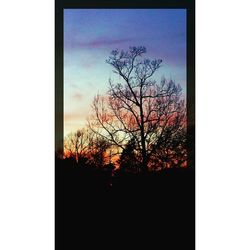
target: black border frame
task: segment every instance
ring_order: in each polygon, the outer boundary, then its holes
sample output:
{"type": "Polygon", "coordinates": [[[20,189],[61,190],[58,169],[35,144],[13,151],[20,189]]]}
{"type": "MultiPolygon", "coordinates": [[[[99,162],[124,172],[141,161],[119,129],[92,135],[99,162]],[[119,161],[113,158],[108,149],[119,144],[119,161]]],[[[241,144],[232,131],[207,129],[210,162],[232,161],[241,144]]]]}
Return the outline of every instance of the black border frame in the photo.
{"type": "MultiPolygon", "coordinates": [[[[152,9],[160,9],[164,8],[173,9],[180,9],[182,8],[187,10],[187,69],[186,68],[187,76],[187,106],[188,128],[188,150],[189,158],[188,165],[192,167],[195,173],[195,0],[128,0],[124,1],[108,0],[55,0],[55,152],[58,157],[63,151],[63,75],[63,59],[64,61],[63,52],[63,10],[69,8],[75,9],[80,8],[84,8],[89,9],[93,8],[106,9],[124,8],[145,9],[151,8],[152,9]]],[[[55,246],[57,246],[58,237],[57,236],[58,214],[57,210],[58,198],[58,191],[57,184],[60,177],[57,169],[55,165],[55,246]]]]}

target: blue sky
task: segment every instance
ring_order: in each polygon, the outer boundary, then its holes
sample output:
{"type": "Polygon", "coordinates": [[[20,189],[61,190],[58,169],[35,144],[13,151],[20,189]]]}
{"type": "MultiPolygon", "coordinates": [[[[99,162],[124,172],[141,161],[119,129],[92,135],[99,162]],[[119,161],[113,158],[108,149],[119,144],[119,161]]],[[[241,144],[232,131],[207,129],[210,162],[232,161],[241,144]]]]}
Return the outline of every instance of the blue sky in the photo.
{"type": "Polygon", "coordinates": [[[131,46],[145,46],[147,49],[146,57],[153,59],[163,59],[162,66],[155,76],[155,80],[160,79],[163,75],[167,78],[171,78],[181,85],[185,95],[186,89],[186,10],[182,9],[146,9],[144,10],[136,9],[66,9],[64,11],[64,135],[68,133],[84,126],[87,117],[91,110],[91,105],[93,98],[97,93],[104,94],[108,88],[108,79],[113,77],[112,68],[105,61],[113,49],[127,49],[131,46]]]}

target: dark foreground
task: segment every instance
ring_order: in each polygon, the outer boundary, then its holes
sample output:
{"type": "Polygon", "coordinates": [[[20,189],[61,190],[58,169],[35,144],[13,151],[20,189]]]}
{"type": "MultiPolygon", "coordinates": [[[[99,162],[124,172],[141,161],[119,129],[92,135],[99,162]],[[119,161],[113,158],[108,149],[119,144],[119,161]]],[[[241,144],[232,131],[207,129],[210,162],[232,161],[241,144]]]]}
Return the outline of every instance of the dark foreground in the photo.
{"type": "Polygon", "coordinates": [[[113,249],[148,249],[193,250],[195,239],[195,190],[194,169],[173,169],[169,170],[164,173],[150,173],[142,175],[124,174],[118,174],[112,178],[109,171],[102,172],[85,168],[75,168],[67,166],[61,161],[56,161],[56,250],[113,249]]]}

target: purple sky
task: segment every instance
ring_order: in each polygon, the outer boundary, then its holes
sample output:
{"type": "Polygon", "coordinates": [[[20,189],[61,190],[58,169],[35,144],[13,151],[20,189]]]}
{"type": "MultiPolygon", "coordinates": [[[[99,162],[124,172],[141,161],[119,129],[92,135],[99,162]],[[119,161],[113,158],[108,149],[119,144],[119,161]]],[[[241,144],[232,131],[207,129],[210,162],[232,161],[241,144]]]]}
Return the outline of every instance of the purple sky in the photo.
{"type": "Polygon", "coordinates": [[[144,10],[122,9],[65,9],[64,12],[64,135],[68,133],[84,126],[87,117],[90,111],[90,107],[94,96],[98,93],[106,93],[108,86],[108,79],[113,76],[111,67],[105,61],[113,49],[127,49],[131,46],[145,46],[147,49],[146,57],[154,59],[162,59],[163,63],[154,78],[159,80],[163,75],[167,78],[171,78],[181,85],[185,95],[186,89],[186,10],[182,9],[166,9],[144,10]]]}

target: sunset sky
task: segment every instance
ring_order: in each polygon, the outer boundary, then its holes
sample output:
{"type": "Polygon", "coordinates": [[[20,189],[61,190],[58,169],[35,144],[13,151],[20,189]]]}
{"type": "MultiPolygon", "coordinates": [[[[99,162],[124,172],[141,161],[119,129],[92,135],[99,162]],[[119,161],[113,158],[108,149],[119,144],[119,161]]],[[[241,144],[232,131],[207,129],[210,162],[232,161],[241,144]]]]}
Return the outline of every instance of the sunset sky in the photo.
{"type": "Polygon", "coordinates": [[[147,49],[146,57],[153,59],[162,59],[163,63],[154,78],[158,80],[164,75],[167,79],[171,78],[182,86],[185,95],[186,89],[186,10],[162,9],[149,10],[117,9],[110,10],[106,9],[65,9],[64,12],[64,135],[83,127],[91,110],[91,105],[93,98],[96,94],[104,94],[108,88],[108,79],[114,76],[112,69],[105,61],[113,49],[122,49],[126,50],[131,46],[145,46],[147,49]]]}

